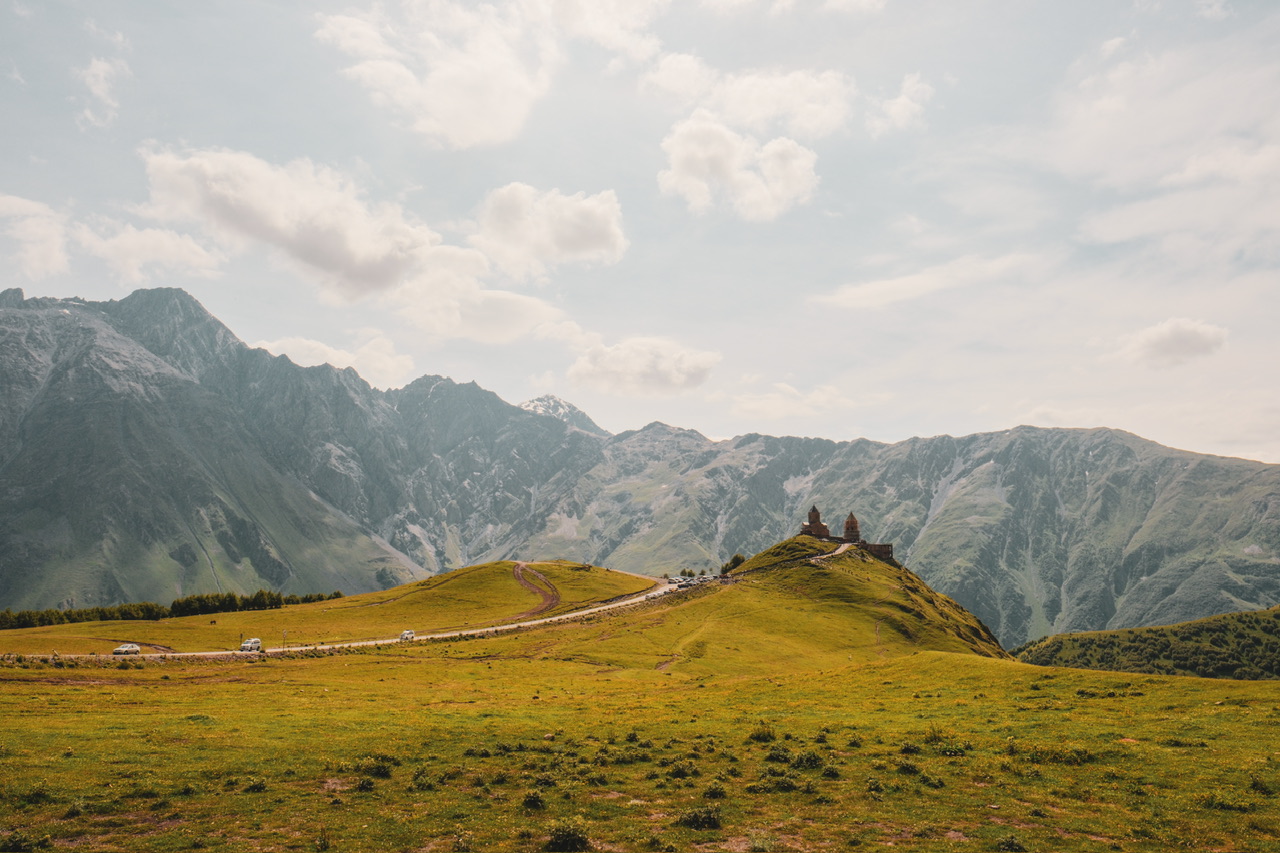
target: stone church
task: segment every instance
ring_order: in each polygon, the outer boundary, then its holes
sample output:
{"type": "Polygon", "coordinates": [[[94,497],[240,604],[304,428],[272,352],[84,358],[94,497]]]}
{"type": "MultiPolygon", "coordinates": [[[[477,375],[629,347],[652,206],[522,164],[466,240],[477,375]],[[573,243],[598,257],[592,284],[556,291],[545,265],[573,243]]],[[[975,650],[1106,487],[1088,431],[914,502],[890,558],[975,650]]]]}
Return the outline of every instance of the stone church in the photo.
{"type": "Polygon", "coordinates": [[[821,521],[821,514],[815,504],[808,513],[808,522],[801,526],[800,534],[835,542],[852,544],[881,560],[893,561],[893,545],[889,543],[869,543],[862,539],[857,518],[851,511],[844,522],[843,536],[838,537],[832,535],[828,526],[821,521]]]}

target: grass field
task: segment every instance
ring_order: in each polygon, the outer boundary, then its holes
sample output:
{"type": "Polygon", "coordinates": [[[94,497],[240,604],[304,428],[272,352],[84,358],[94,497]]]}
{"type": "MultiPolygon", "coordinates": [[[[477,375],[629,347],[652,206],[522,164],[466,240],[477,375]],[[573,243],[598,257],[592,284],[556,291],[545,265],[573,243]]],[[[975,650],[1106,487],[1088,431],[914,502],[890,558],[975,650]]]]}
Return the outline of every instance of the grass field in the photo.
{"type": "MultiPolygon", "coordinates": [[[[470,567],[385,591],[271,610],[247,611],[165,619],[152,622],[86,622],[0,632],[0,653],[45,654],[108,654],[123,641],[149,645],[148,651],[172,650],[180,652],[236,649],[244,637],[261,637],[267,646],[322,644],[397,637],[405,628],[427,634],[505,623],[539,606],[542,597],[520,585],[513,576],[514,562],[497,562],[470,567]]],[[[646,590],[654,581],[572,562],[548,561],[528,564],[552,583],[561,596],[560,604],[538,616],[558,615],[597,601],[646,590]]],[[[538,586],[536,576],[527,579],[538,586]]]]}
{"type": "Polygon", "coordinates": [[[899,604],[923,613],[923,594],[899,584],[897,605],[869,592],[895,575],[874,562],[807,563],[798,559],[624,611],[497,637],[235,661],[102,661],[56,666],[25,660],[0,669],[1,850],[47,843],[82,850],[528,851],[577,848],[584,838],[597,850],[836,850],[893,847],[916,850],[1276,850],[1280,843],[1280,685],[1042,668],[1011,661],[972,639],[965,628],[912,625],[899,604]],[[915,637],[885,627],[876,638],[874,621],[895,613],[915,637]]]}

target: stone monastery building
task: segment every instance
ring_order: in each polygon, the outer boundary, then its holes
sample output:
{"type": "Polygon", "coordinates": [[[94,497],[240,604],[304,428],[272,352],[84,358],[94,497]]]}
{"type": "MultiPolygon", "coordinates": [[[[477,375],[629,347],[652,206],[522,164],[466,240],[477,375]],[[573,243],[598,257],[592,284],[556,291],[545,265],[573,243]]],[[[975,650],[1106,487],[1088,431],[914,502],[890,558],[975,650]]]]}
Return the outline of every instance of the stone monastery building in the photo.
{"type": "Polygon", "coordinates": [[[835,542],[852,544],[881,560],[893,561],[893,545],[889,543],[869,543],[861,538],[858,521],[851,511],[845,520],[843,536],[839,537],[832,535],[827,525],[822,522],[820,512],[815,504],[808,513],[808,522],[801,526],[800,534],[835,542]]]}

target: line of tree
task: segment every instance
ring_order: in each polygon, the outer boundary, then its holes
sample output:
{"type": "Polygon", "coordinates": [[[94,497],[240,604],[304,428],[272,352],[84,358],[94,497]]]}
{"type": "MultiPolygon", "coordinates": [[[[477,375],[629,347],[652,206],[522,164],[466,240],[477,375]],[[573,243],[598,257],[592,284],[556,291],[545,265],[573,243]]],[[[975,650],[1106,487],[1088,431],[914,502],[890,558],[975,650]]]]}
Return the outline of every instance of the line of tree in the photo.
{"type": "Polygon", "coordinates": [[[26,610],[15,612],[7,608],[0,615],[0,630],[94,621],[153,620],[176,617],[229,612],[276,609],[286,605],[310,603],[343,598],[343,592],[283,595],[277,592],[261,589],[249,596],[233,593],[205,593],[178,598],[167,606],[152,602],[128,603],[112,606],[71,609],[26,610]]]}

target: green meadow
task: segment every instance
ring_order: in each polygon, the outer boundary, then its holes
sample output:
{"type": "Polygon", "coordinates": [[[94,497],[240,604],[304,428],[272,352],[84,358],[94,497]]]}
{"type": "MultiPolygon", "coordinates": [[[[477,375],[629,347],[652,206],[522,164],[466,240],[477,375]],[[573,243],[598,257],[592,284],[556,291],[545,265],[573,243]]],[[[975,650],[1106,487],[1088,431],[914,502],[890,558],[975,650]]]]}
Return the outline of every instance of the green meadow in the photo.
{"type": "MultiPolygon", "coordinates": [[[[140,622],[113,621],[74,623],[0,632],[0,653],[48,654],[108,654],[122,642],[144,643],[144,651],[192,652],[237,649],[243,637],[261,637],[265,646],[310,645],[394,638],[407,628],[421,634],[480,628],[514,621],[540,607],[543,597],[514,581],[512,561],[473,566],[389,590],[276,609],[222,613],[140,622]]],[[[538,618],[562,614],[601,600],[640,592],[652,586],[653,580],[572,562],[548,561],[527,564],[549,581],[560,594],[560,603],[536,614],[538,618]]],[[[547,586],[530,572],[525,579],[534,586],[547,586]]]]}
{"type": "MultiPolygon", "coordinates": [[[[482,638],[219,660],[149,657],[143,660],[11,658],[0,671],[0,849],[374,851],[758,851],[863,849],[1051,851],[1280,850],[1280,685],[1038,667],[1010,660],[972,617],[905,571],[852,553],[815,560],[819,544],[797,538],[751,560],[729,579],[597,616],[482,638]]],[[[474,568],[471,583],[505,590],[511,564],[474,568]]],[[[561,573],[544,572],[567,600],[569,563],[561,573]]],[[[498,618],[477,604],[473,618],[498,618]]]]}

